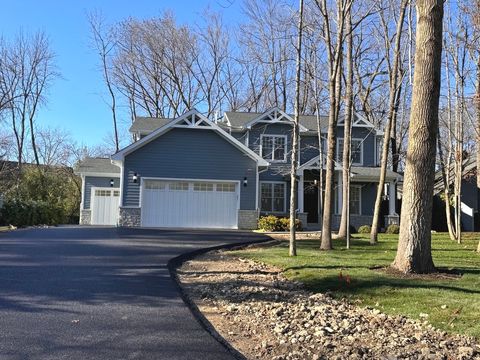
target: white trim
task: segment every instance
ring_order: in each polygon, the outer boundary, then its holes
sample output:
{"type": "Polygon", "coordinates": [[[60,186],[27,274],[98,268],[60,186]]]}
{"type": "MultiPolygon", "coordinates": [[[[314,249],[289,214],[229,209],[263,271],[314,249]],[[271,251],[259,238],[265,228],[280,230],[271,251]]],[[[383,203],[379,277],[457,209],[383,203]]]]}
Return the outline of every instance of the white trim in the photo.
{"type": "MultiPolygon", "coordinates": [[[[351,141],[360,141],[360,149],[361,153],[360,155],[361,161],[360,163],[352,162],[353,167],[354,166],[358,166],[362,167],[364,162],[364,140],[366,139],[360,138],[351,138],[351,141]]],[[[344,141],[344,138],[338,138],[336,144],[336,148],[337,146],[336,152],[337,162],[342,163],[343,161],[343,156],[342,154],[342,159],[339,159],[340,141],[344,141]]],[[[350,147],[350,156],[353,160],[352,144],[351,142],[350,147]]]]}
{"type": "Polygon", "coordinates": [[[257,191],[256,192],[255,203],[255,207],[256,211],[259,211],[259,170],[257,166],[256,171],[256,187],[257,191]]]}
{"type": "Polygon", "coordinates": [[[112,160],[112,163],[120,167],[120,179],[119,184],[120,192],[119,207],[121,207],[123,203],[123,199],[124,181],[124,170],[123,161],[116,161],[112,160]]]}
{"type": "Polygon", "coordinates": [[[266,134],[261,134],[260,137],[260,157],[270,163],[286,163],[288,159],[287,152],[288,154],[288,136],[286,135],[266,134]],[[284,138],[285,143],[284,144],[285,147],[284,152],[284,160],[277,160],[273,159],[274,155],[275,146],[275,142],[272,143],[272,159],[267,160],[263,158],[263,138],[265,137],[278,138],[284,138]]]}
{"type": "MultiPolygon", "coordinates": [[[[369,121],[364,117],[363,116],[358,114],[359,113],[355,113],[353,116],[354,120],[352,124],[352,127],[363,128],[371,128],[375,129],[375,128],[374,124],[369,121]]],[[[344,125],[344,119],[342,119],[338,122],[338,126],[343,127],[344,125]]]]}
{"type": "MultiPolygon", "coordinates": [[[[283,124],[294,125],[294,119],[283,111],[277,107],[273,107],[250,121],[243,126],[249,130],[253,125],[257,123],[278,124],[283,124]],[[266,117],[270,118],[267,120],[264,118],[266,117]]],[[[299,128],[301,132],[305,132],[310,131],[299,123],[299,128]]]]}
{"type": "MultiPolygon", "coordinates": [[[[85,176],[83,175],[81,175],[81,179],[82,183],[81,188],[81,196],[80,211],[83,210],[85,210],[84,207],[85,188],[86,184],[85,183],[85,176]]],[[[80,215],[81,217],[81,214],[80,215]]]]}
{"type": "Polygon", "coordinates": [[[78,172],[81,176],[90,177],[108,177],[113,178],[111,177],[118,178],[120,177],[120,173],[110,173],[92,172],[78,172]]]}
{"type": "MultiPolygon", "coordinates": [[[[283,184],[284,186],[284,200],[283,211],[265,211],[261,209],[261,203],[260,206],[260,211],[263,211],[267,213],[272,214],[278,213],[279,214],[286,213],[287,211],[287,183],[283,181],[260,181],[259,184],[259,196],[261,200],[261,188],[262,184],[266,183],[267,184],[283,184]]],[[[274,192],[272,186],[272,207],[273,209],[274,192]]]]}
{"type": "Polygon", "coordinates": [[[232,144],[251,158],[256,161],[258,166],[267,166],[270,164],[257,154],[233,137],[224,130],[201,114],[195,109],[193,109],[164,125],[138,141],[133,143],[111,156],[111,160],[123,160],[125,156],[140,148],[164,134],[175,127],[181,128],[198,129],[211,130],[215,131],[222,136],[232,144]],[[190,118],[194,119],[196,116],[201,120],[199,121],[190,120],[190,118]],[[179,124],[183,122],[185,124],[179,124]]]}

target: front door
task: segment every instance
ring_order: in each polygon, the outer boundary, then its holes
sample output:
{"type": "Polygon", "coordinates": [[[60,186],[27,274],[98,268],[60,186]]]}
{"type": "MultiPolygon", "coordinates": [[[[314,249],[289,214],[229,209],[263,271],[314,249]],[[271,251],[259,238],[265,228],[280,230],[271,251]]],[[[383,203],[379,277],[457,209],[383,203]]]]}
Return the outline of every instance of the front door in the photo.
{"type": "Polygon", "coordinates": [[[319,197],[318,186],[315,185],[314,182],[304,182],[304,211],[308,213],[307,219],[308,223],[318,223],[319,221],[318,216],[319,218],[319,197]]]}

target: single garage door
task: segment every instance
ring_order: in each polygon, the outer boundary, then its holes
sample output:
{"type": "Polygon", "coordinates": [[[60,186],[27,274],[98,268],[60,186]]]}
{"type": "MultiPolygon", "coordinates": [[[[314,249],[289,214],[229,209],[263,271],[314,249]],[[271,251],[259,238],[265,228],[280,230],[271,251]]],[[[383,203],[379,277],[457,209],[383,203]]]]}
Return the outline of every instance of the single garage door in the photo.
{"type": "Polygon", "coordinates": [[[237,216],[239,200],[239,186],[237,182],[214,181],[189,181],[149,180],[145,179],[142,183],[142,196],[141,201],[142,227],[170,227],[193,228],[237,228],[237,216]]]}
{"type": "Polygon", "coordinates": [[[117,225],[118,216],[119,210],[119,204],[120,192],[118,189],[104,188],[92,188],[92,225],[117,225]]]}

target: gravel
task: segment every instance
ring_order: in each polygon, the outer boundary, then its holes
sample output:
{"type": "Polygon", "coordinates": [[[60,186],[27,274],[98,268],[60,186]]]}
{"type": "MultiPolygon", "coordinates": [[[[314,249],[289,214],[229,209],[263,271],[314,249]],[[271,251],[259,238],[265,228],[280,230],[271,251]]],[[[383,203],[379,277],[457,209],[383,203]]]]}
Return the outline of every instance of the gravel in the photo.
{"type": "Polygon", "coordinates": [[[480,359],[480,345],[475,339],[438,330],[428,323],[428,314],[423,314],[421,322],[398,316],[387,315],[374,308],[364,308],[346,301],[333,299],[327,294],[313,294],[303,289],[301,284],[284,279],[279,269],[249,260],[236,258],[223,252],[211,252],[185,264],[177,271],[180,281],[186,292],[222,337],[249,359],[289,360],[298,359],[383,359],[387,360],[404,359],[480,359]]]}

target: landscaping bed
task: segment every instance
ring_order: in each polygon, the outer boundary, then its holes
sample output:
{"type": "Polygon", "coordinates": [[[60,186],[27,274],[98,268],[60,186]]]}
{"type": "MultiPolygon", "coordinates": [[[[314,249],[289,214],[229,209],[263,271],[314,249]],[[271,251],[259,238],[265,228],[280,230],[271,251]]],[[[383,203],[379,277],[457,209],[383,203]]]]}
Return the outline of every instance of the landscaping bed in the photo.
{"type": "MultiPolygon", "coordinates": [[[[470,337],[452,334],[433,328],[426,317],[422,322],[399,316],[386,315],[377,308],[365,308],[358,302],[334,299],[329,294],[313,293],[305,289],[301,283],[287,279],[280,268],[236,256],[234,252],[212,252],[185,263],[177,272],[180,282],[187,295],[223,338],[249,359],[450,359],[480,359],[480,348],[476,340],[470,337]]],[[[269,249],[256,249],[254,253],[269,251],[269,249]]]]}

